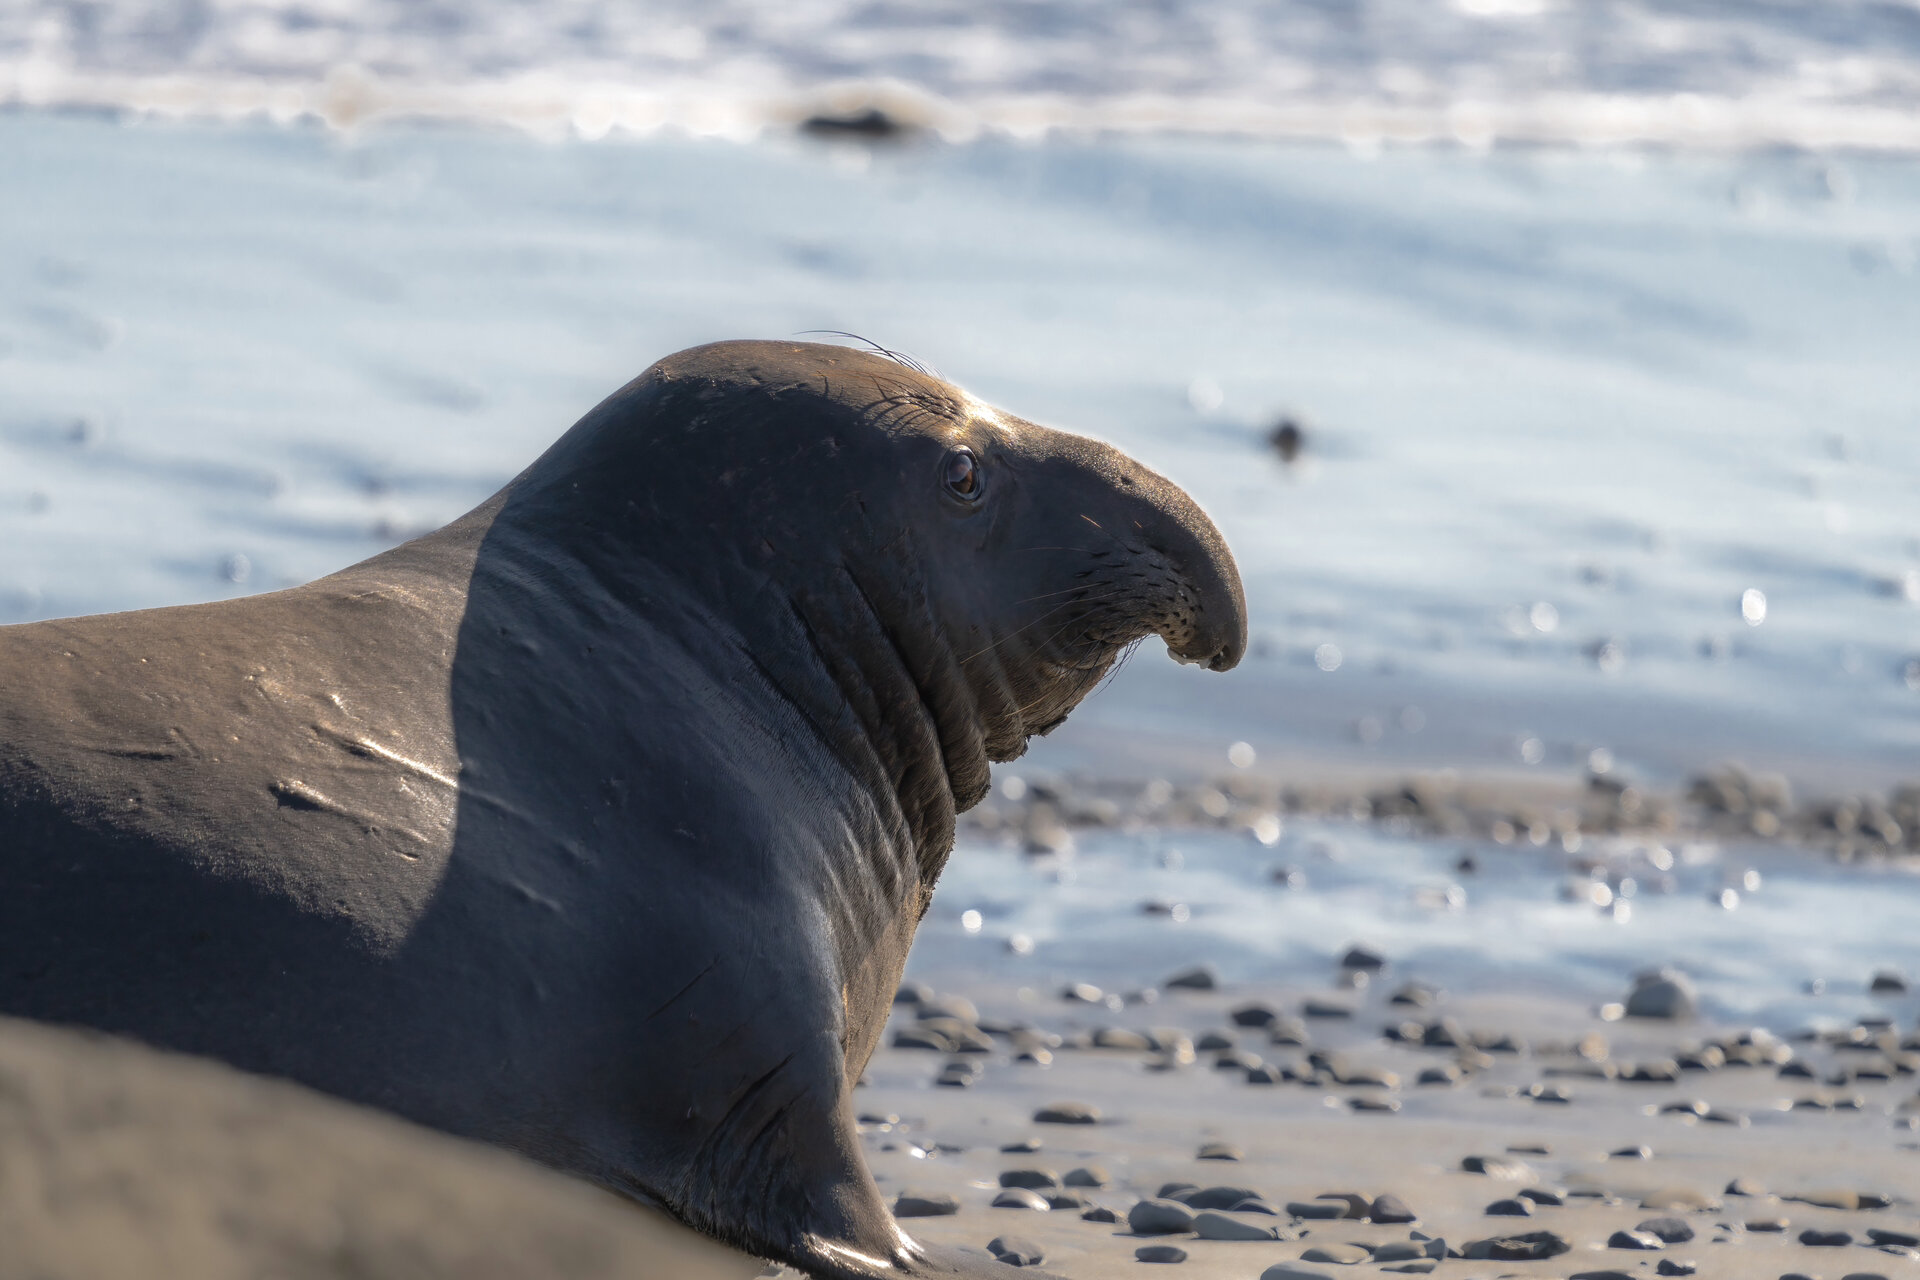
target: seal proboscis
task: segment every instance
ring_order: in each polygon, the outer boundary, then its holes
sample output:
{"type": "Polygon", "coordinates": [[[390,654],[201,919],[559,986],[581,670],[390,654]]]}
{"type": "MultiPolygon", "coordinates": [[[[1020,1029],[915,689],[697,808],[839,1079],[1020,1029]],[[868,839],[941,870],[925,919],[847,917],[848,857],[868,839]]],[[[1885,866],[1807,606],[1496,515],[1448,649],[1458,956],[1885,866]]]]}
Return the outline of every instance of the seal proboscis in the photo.
{"type": "Polygon", "coordinates": [[[1025,422],[882,355],[814,344],[735,341],[669,356],[593,410],[499,494],[444,528],[311,584],[236,601],[0,627],[0,1012],[109,1030],[296,1081],[460,1135],[497,1143],[634,1196],[721,1240],[827,1278],[997,1273],[997,1264],[922,1248],[895,1225],[861,1159],[849,1097],[883,1029],[913,934],[953,843],[956,815],[987,794],[989,768],[1060,722],[1130,644],[1156,632],[1176,658],[1225,671],[1245,649],[1245,610],[1235,565],[1216,528],[1181,489],[1106,445],[1025,422]]]}

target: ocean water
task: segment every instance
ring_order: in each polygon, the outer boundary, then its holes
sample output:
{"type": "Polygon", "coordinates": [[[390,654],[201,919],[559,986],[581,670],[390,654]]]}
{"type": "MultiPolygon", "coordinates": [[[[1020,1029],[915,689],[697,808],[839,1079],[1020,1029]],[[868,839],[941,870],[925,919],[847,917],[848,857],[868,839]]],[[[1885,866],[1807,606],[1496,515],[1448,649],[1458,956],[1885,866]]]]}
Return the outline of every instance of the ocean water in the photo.
{"type": "Polygon", "coordinates": [[[1920,775],[1920,159],[1858,152],[1402,147],[1147,135],[830,146],[782,131],[746,143],[673,132],[547,141],[498,126],[175,121],[149,115],[16,108],[0,122],[0,622],[208,599],[303,582],[453,517],[499,486],[592,404],[664,353],[704,340],[842,328],[908,352],[1015,413],[1111,439],[1190,488],[1225,530],[1245,576],[1255,649],[1229,677],[1173,667],[1151,642],[1022,768],[1141,776],[1218,771],[1242,741],[1266,770],[1387,772],[1436,767],[1577,775],[1602,748],[1623,776],[1665,786],[1728,758],[1788,774],[1807,794],[1881,788],[1920,775]],[[1289,465],[1267,443],[1283,418],[1304,427],[1304,451],[1289,465]]]}

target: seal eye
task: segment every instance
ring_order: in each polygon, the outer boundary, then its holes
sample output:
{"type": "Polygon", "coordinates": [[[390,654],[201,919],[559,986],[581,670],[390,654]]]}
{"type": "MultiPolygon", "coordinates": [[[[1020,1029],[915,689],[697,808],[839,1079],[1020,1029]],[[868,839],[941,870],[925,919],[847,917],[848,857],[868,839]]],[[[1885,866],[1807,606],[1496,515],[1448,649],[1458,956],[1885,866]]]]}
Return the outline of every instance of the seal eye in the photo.
{"type": "Polygon", "coordinates": [[[946,488],[957,497],[969,501],[977,500],[983,490],[978,460],[969,449],[959,448],[948,454],[943,469],[943,477],[946,488]]]}

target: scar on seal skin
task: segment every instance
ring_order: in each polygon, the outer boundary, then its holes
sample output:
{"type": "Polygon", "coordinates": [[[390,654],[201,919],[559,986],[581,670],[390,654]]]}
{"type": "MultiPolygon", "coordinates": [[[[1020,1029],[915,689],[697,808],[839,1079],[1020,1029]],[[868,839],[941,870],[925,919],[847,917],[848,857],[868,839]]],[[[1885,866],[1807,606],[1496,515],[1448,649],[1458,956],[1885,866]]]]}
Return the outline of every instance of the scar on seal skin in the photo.
{"type": "Polygon", "coordinates": [[[631,1195],[737,1248],[828,1278],[999,1274],[997,1262],[921,1247],[897,1227],[862,1162],[850,1105],[963,812],[987,794],[990,761],[1011,760],[1066,716],[1131,644],[1157,633],[1175,658],[1224,672],[1244,653],[1245,609],[1235,564],[1214,525],[1181,489],[1105,444],[1031,424],[879,354],[809,343],[729,342],[672,355],[605,400],[501,492],[445,528],[311,584],[240,601],[0,627],[0,1013],[98,1028],[292,1080],[465,1137],[492,1142],[631,1195]]]}

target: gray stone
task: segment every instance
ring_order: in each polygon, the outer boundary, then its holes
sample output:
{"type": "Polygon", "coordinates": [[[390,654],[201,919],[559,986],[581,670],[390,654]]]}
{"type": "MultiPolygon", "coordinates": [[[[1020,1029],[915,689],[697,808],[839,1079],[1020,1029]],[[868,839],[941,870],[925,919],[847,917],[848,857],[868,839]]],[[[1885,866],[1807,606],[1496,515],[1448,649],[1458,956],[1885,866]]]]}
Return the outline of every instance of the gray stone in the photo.
{"type": "MultiPolygon", "coordinates": [[[[1250,1199],[1260,1199],[1262,1194],[1251,1188],[1221,1185],[1198,1189],[1187,1189],[1176,1197],[1192,1209],[1201,1210],[1232,1209],[1250,1199]]],[[[1177,1198],[1162,1187],[1161,1198],[1177,1198]]]]}
{"type": "Polygon", "coordinates": [[[1687,1242],[1695,1239],[1695,1233],[1691,1226],[1681,1219],[1671,1216],[1652,1218],[1642,1221],[1634,1230],[1653,1234],[1666,1243],[1670,1244],[1687,1242]]]}
{"type": "Polygon", "coordinates": [[[1676,1276],[1681,1277],[1694,1275],[1697,1270],[1697,1264],[1692,1261],[1668,1258],[1662,1258],[1656,1268],[1656,1274],[1664,1276],[1676,1276]]]}
{"type": "Polygon", "coordinates": [[[1060,1183],[1058,1176],[1051,1171],[1040,1169],[1015,1169],[1002,1172],[999,1176],[999,1186],[1003,1188],[1025,1188],[1038,1190],[1058,1187],[1060,1183]]]}
{"type": "Polygon", "coordinates": [[[1175,1245],[1145,1245],[1135,1249],[1136,1260],[1145,1263],[1171,1264],[1185,1262],[1188,1256],[1187,1252],[1175,1245]]]}
{"type": "Polygon", "coordinates": [[[1217,1141],[1204,1144],[1197,1152],[1196,1158],[1202,1160],[1229,1161],[1241,1161],[1244,1157],[1244,1151],[1235,1144],[1217,1141]]]}
{"type": "Polygon", "coordinates": [[[1330,1244],[1315,1246],[1303,1251],[1301,1261],[1344,1265],[1355,1265],[1370,1259],[1370,1251],[1363,1246],[1355,1244],[1330,1244]]]}
{"type": "Polygon", "coordinates": [[[1080,1216],[1083,1221],[1102,1223],[1117,1223],[1119,1219],[1118,1215],[1111,1209],[1104,1206],[1095,1206],[1082,1212],[1080,1216]]]}
{"type": "Polygon", "coordinates": [[[1008,1188],[999,1192],[991,1202],[991,1207],[1040,1211],[1049,1211],[1051,1207],[1047,1200],[1035,1191],[1023,1188],[1008,1188]]]}
{"type": "Polygon", "coordinates": [[[1266,1268],[1261,1274],[1260,1280],[1335,1280],[1330,1273],[1303,1266],[1297,1263],[1283,1262],[1266,1268]]]}
{"type": "Polygon", "coordinates": [[[1175,1201],[1159,1199],[1145,1199],[1137,1202],[1128,1212],[1127,1221],[1131,1230],[1142,1235],[1185,1233],[1193,1230],[1193,1216],[1187,1207],[1175,1201]]]}
{"type": "Polygon", "coordinates": [[[1202,964],[1188,967],[1169,977],[1162,985],[1169,989],[1182,990],[1211,991],[1218,988],[1219,980],[1216,971],[1209,965],[1202,964]]]}
{"type": "Polygon", "coordinates": [[[1285,1207],[1288,1213],[1298,1218],[1313,1220],[1329,1220],[1345,1218],[1347,1207],[1344,1203],[1327,1201],[1289,1201],[1285,1207]]]}
{"type": "Polygon", "coordinates": [[[1608,1238],[1607,1247],[1614,1249],[1646,1251],[1658,1250],[1664,1248],[1664,1244],[1660,1237],[1650,1232],[1638,1230],[1617,1230],[1608,1238]]]}
{"type": "Polygon", "coordinates": [[[1023,1238],[1007,1236],[999,1236],[990,1241],[987,1247],[997,1260],[1004,1264],[1016,1267],[1029,1267],[1041,1265],[1045,1256],[1041,1246],[1023,1238]]]}
{"type": "Polygon", "coordinates": [[[1084,1187],[1099,1188],[1107,1186],[1110,1180],[1108,1172],[1101,1165],[1089,1165],[1070,1170],[1063,1179],[1063,1185],[1071,1187],[1084,1187]]]}
{"type": "Polygon", "coordinates": [[[896,1198],[892,1211],[897,1218],[944,1216],[956,1214],[960,1211],[960,1202],[953,1196],[942,1193],[925,1193],[903,1192],[896,1198]]]}
{"type": "Polygon", "coordinates": [[[1696,994],[1691,980],[1679,970],[1670,968],[1638,975],[1625,1003],[1625,1015],[1631,1017],[1671,1020],[1691,1018],[1696,1006],[1696,994]]]}
{"type": "Polygon", "coordinates": [[[1569,1251],[1572,1245],[1557,1233],[1549,1231],[1536,1231],[1525,1233],[1495,1237],[1469,1242],[1462,1248],[1462,1256],[1470,1259],[1505,1261],[1536,1260],[1558,1256],[1569,1251]]]}
{"type": "Polygon", "coordinates": [[[1498,1216],[1528,1217],[1534,1214],[1532,1202],[1524,1198],[1514,1197],[1495,1201],[1487,1205],[1484,1211],[1487,1216],[1498,1216]]]}
{"type": "Polygon", "coordinates": [[[1098,1124],[1102,1115],[1098,1108],[1090,1104],[1072,1101],[1064,1101],[1051,1104],[1036,1111],[1033,1118],[1036,1123],[1084,1125],[1098,1124]]]}
{"type": "Polygon", "coordinates": [[[1389,1193],[1381,1195],[1374,1199],[1369,1215],[1372,1222],[1384,1224],[1405,1224],[1417,1221],[1417,1216],[1405,1202],[1395,1195],[1389,1193]]]}
{"type": "Polygon", "coordinates": [[[1278,1240],[1291,1237],[1271,1220],[1263,1221],[1238,1217],[1219,1211],[1204,1211],[1194,1215],[1193,1226],[1200,1239],[1231,1241],[1278,1240]]]}

